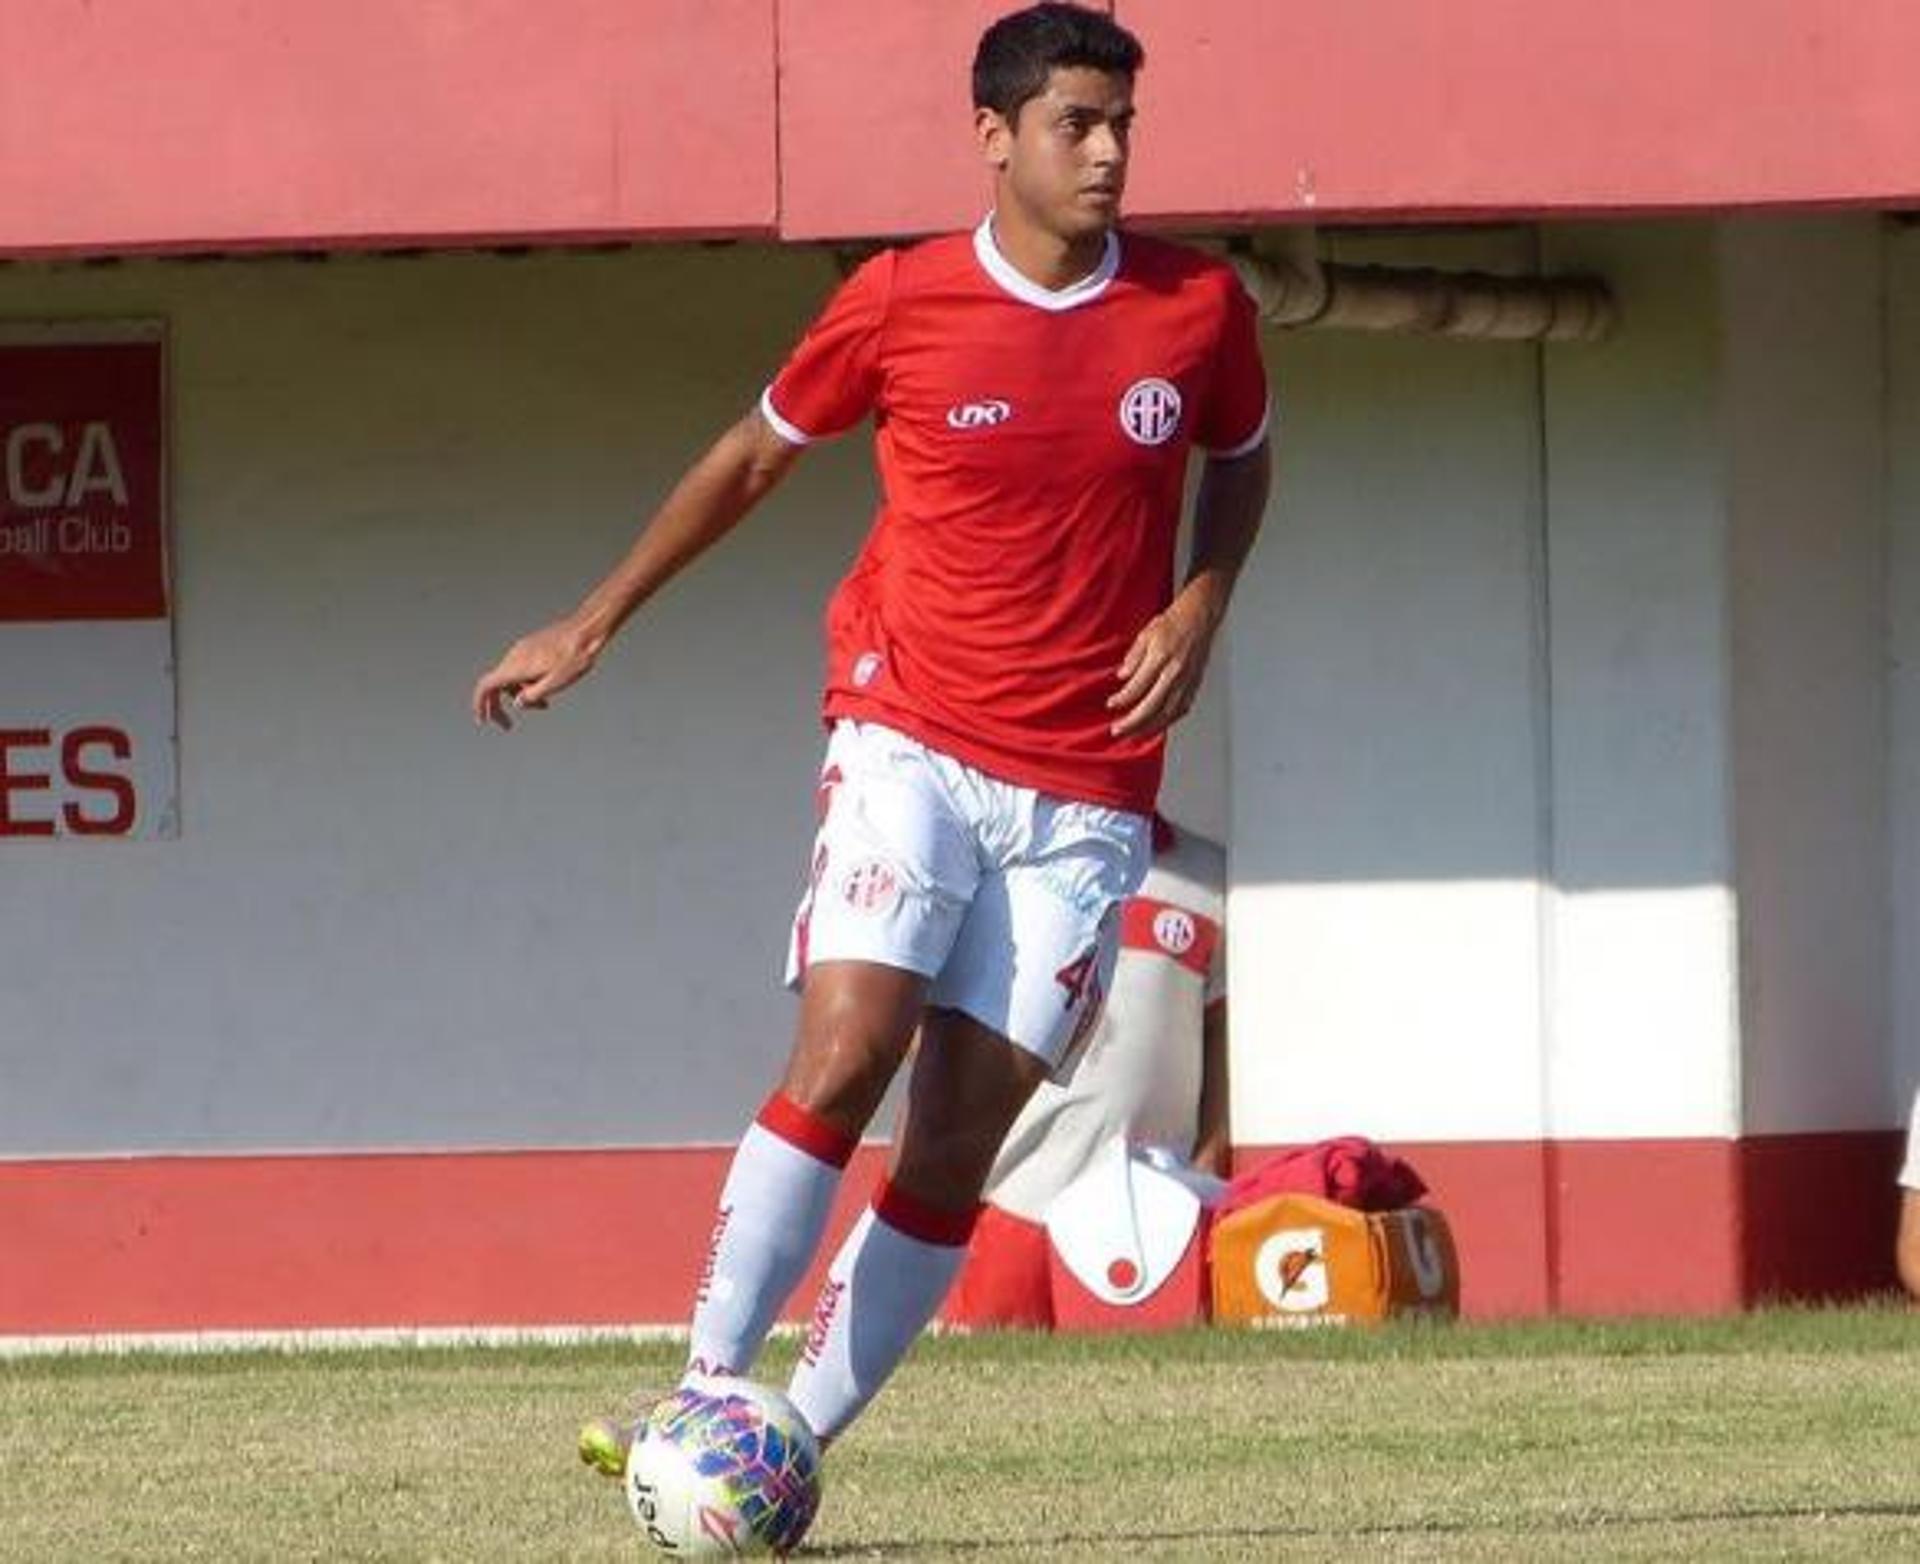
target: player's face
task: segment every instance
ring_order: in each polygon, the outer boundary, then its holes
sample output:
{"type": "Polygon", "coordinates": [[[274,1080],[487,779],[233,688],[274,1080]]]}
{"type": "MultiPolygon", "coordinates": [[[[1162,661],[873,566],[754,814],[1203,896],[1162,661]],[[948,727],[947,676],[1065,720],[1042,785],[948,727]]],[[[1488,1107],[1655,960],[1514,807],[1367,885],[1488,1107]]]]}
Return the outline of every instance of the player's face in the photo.
{"type": "Polygon", "coordinates": [[[1104,234],[1118,218],[1127,172],[1134,111],[1130,79],[1086,68],[1054,69],[1043,92],[1021,106],[1012,124],[990,110],[981,110],[980,123],[983,151],[999,173],[1001,202],[1013,201],[1031,222],[1069,241],[1104,234]]]}

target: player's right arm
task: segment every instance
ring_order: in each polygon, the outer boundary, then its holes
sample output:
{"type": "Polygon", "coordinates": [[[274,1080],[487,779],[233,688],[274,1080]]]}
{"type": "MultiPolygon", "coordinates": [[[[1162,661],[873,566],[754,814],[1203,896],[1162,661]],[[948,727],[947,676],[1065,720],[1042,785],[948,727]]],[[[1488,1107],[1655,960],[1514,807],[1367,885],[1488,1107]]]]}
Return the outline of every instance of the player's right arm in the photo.
{"type": "Polygon", "coordinates": [[[657,591],[728,532],[780,481],[796,460],[802,448],[780,437],[757,408],[734,425],[689,469],[616,566],[570,614],[519,639],[475,684],[471,703],[475,722],[511,729],[510,707],[537,709],[591,671],[601,652],[629,617],[657,591]]]}
{"type": "Polygon", "coordinates": [[[751,413],[727,431],[682,479],[625,556],[572,614],[522,638],[476,683],[471,700],[475,722],[511,727],[510,707],[536,709],[590,672],[609,639],[650,596],[733,527],[787,473],[806,444],[853,427],[875,407],[880,378],[879,339],[892,284],[894,253],[886,250],[861,266],[840,288],[751,413]]]}

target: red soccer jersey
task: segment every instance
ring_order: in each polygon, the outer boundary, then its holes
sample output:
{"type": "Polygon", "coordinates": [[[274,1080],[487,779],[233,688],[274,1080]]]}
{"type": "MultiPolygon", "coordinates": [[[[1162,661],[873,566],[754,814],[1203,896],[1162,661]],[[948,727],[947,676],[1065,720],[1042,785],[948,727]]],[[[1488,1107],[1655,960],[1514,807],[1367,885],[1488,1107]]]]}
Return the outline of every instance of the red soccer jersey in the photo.
{"type": "Polygon", "coordinates": [[[841,432],[873,414],[883,500],[870,538],[828,607],[825,714],[886,723],[993,775],[1056,795],[1147,812],[1160,786],[1164,739],[1111,735],[1117,670],[1139,630],[1170,603],[1187,457],[1192,444],[1225,456],[1251,451],[1265,435],[1267,396],[1251,302],[1227,266],[1181,247],[1134,236],[1110,238],[1103,265],[1081,284],[1053,293],[1026,280],[999,252],[985,222],[978,231],[876,256],[845,282],[768,390],[761,409],[782,437],[800,443],[841,432]]]}

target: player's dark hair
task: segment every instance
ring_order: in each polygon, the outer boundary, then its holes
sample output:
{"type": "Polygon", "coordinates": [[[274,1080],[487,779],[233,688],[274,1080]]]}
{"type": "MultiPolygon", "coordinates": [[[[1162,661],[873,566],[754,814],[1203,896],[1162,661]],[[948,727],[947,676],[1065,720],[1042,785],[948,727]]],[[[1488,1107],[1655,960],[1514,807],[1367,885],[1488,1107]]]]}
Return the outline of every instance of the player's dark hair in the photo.
{"type": "Polygon", "coordinates": [[[1044,92],[1050,73],[1056,69],[1084,68],[1132,79],[1144,65],[1144,50],[1136,37],[1108,16],[1077,5],[1050,1],[1008,15],[993,23],[981,37],[973,64],[972,83],[975,107],[992,109],[1012,123],[1025,103],[1044,92]]]}

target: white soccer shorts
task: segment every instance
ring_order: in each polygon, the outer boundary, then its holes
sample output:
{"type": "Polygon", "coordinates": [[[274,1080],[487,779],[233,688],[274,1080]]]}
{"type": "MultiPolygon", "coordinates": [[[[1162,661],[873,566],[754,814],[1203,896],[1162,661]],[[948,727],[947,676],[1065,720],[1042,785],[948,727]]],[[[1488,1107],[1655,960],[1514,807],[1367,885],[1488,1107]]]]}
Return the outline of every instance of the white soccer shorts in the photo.
{"type": "Polygon", "coordinates": [[[1062,799],[994,778],[884,726],[841,719],[831,733],[820,785],[821,824],[815,841],[810,882],[794,919],[787,966],[788,985],[798,987],[809,964],[854,959],[916,972],[933,980],[927,1003],[964,1012],[1064,1074],[1100,1011],[1117,956],[1120,903],[1136,888],[1151,859],[1148,818],[1121,809],[1062,799]]]}

